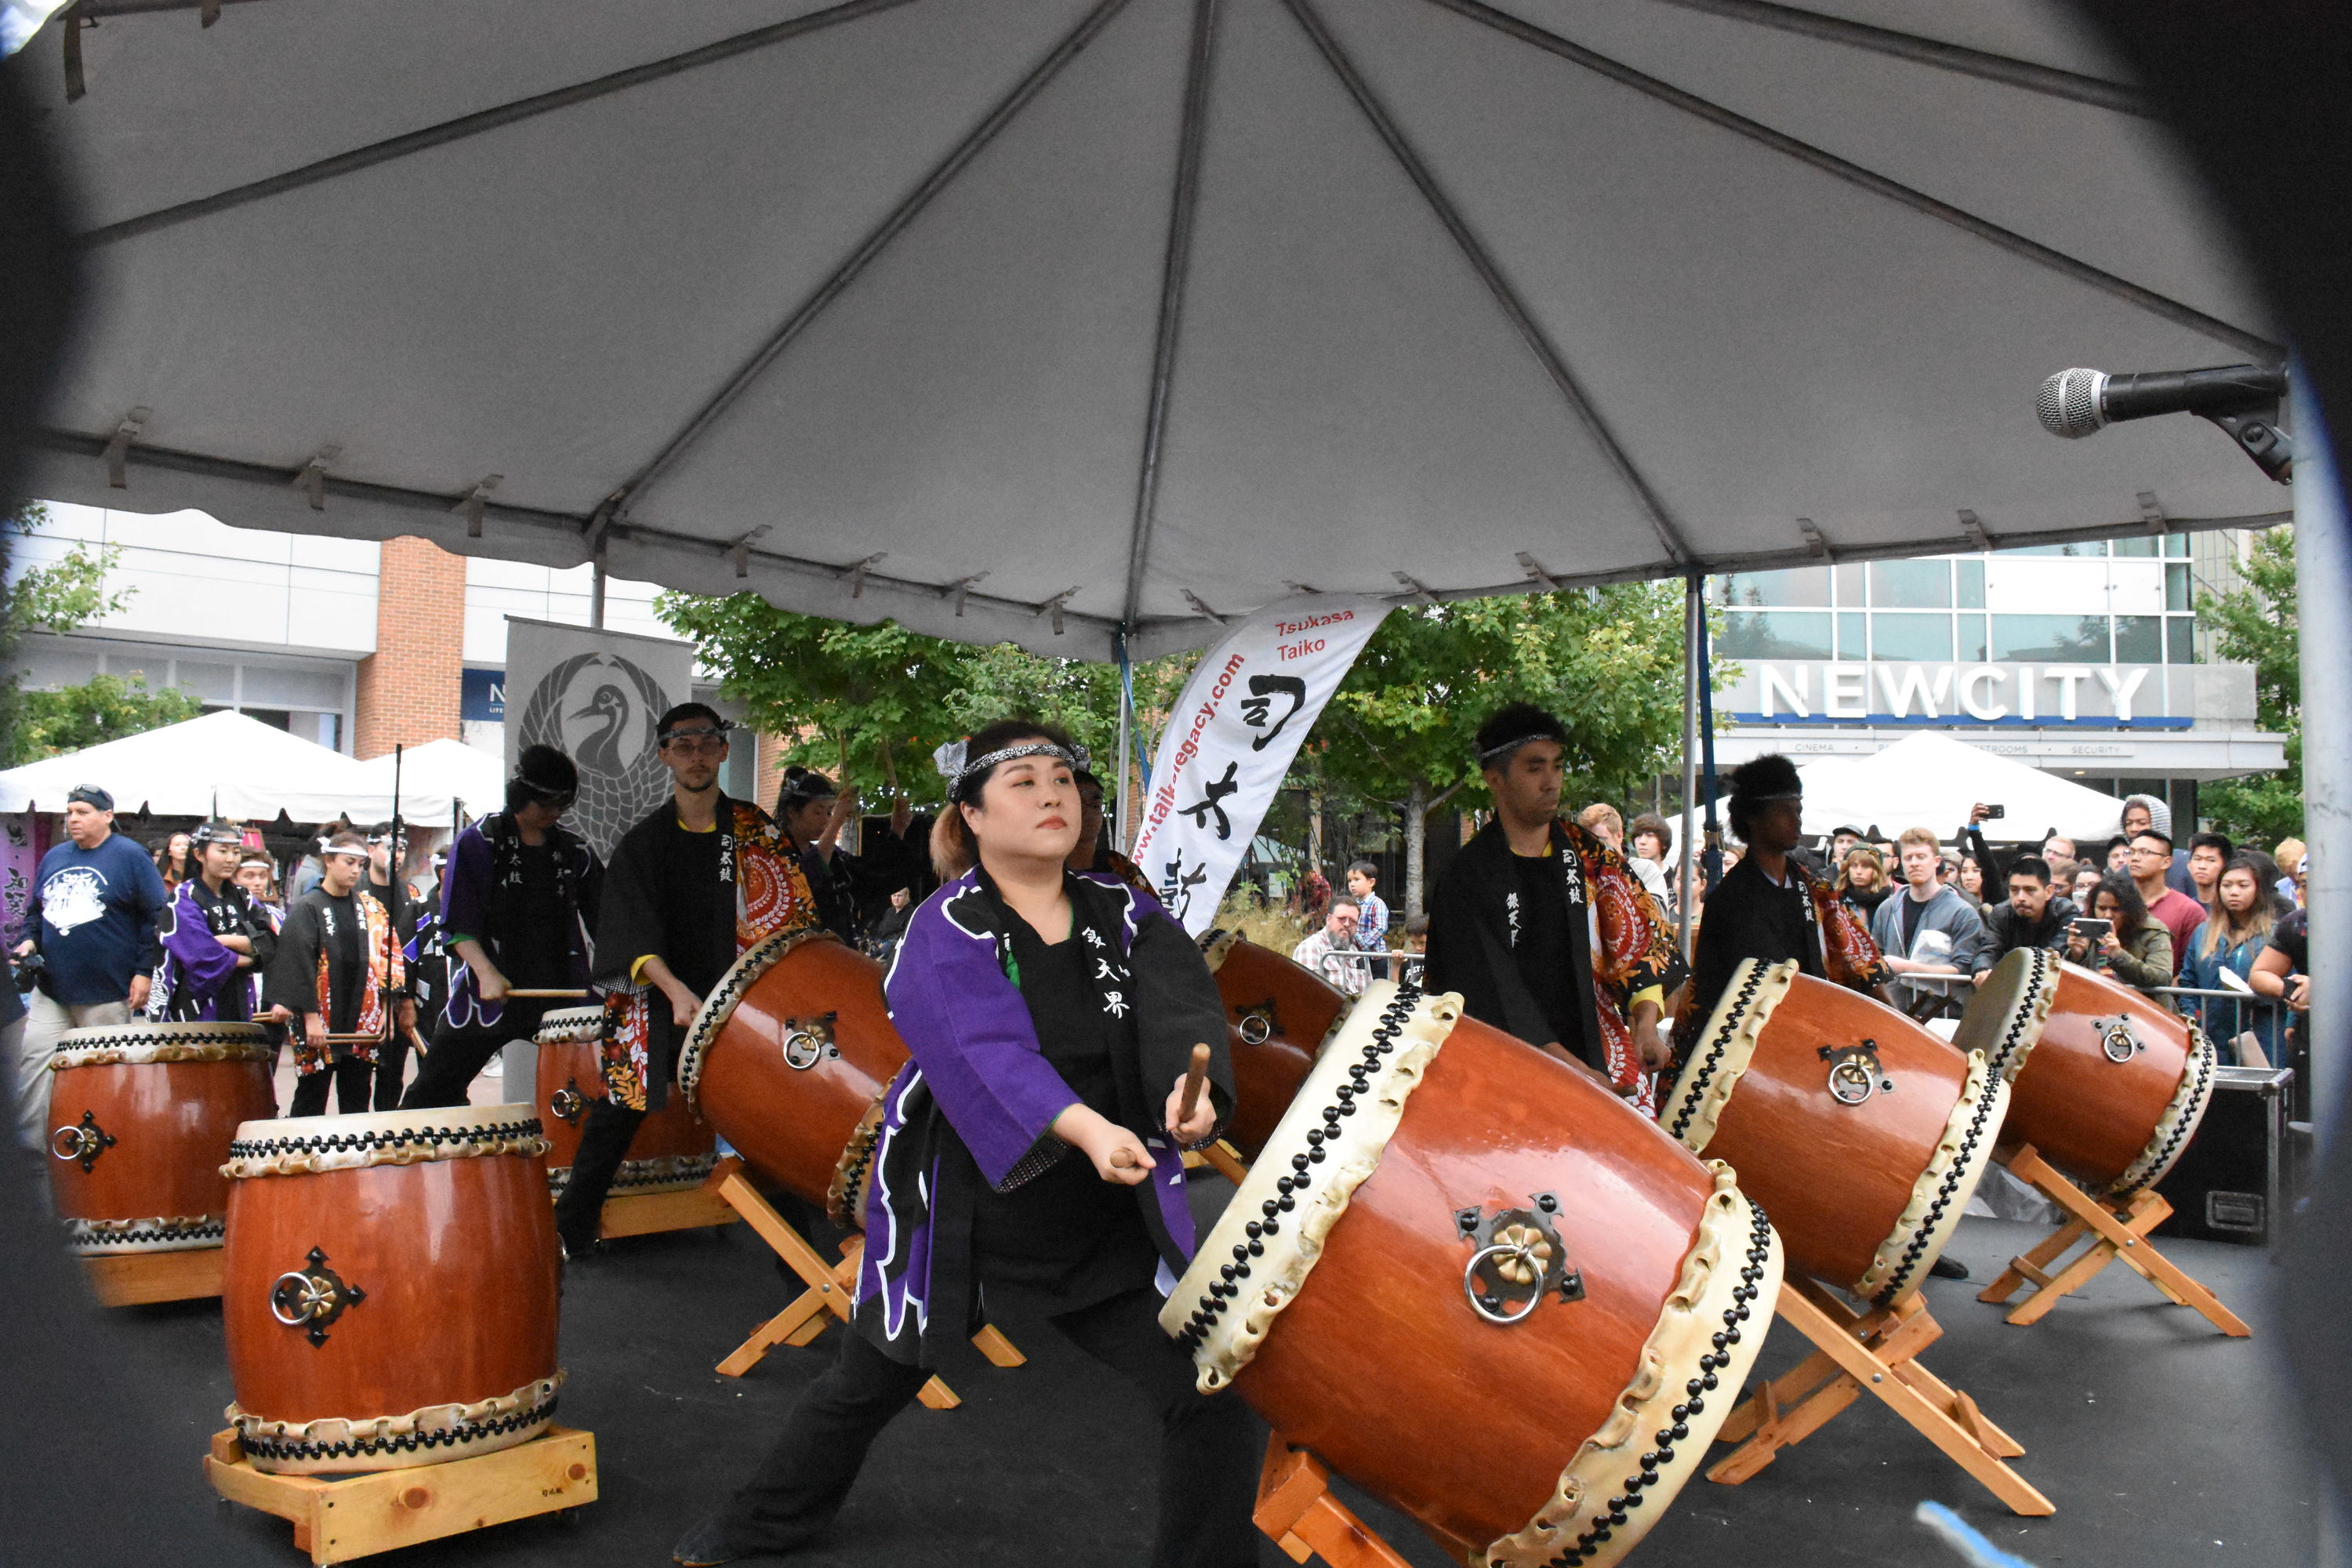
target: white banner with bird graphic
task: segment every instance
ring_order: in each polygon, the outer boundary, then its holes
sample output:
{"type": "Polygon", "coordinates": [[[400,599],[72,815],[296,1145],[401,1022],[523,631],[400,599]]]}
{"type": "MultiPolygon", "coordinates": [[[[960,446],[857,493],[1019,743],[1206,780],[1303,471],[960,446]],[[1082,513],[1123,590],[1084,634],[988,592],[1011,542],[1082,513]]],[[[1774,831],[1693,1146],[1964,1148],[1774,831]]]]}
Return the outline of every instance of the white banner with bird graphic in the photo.
{"type": "Polygon", "coordinates": [[[566,821],[604,859],[625,832],[656,808],[671,789],[670,776],[659,759],[656,723],[664,710],[690,697],[695,648],[686,642],[508,616],[505,753],[510,773],[523,747],[539,742],[557,746],[573,760],[579,770],[579,796],[566,821]]]}

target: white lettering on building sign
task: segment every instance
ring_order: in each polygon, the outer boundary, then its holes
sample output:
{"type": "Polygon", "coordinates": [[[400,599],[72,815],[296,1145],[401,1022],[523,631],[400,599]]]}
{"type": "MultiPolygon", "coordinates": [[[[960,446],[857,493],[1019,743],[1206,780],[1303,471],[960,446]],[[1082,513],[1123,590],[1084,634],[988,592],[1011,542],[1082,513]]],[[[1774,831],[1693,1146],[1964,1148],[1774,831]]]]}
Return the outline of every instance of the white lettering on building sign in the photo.
{"type": "MultiPolygon", "coordinates": [[[[2081,718],[2080,687],[2095,677],[2108,695],[2116,720],[2132,721],[2135,700],[2150,674],[2147,667],[2053,667],[2037,670],[2033,666],[1880,664],[1852,663],[1823,666],[1819,712],[1824,718],[1862,720],[1873,717],[1869,704],[1874,692],[1885,701],[1884,714],[1896,718],[1964,718],[1990,723],[2011,715],[2031,721],[2042,713],[2070,722],[2081,718]],[[2055,704],[2037,702],[2043,683],[2055,688],[2055,704]]],[[[1782,667],[1766,663],[1758,667],[1761,717],[1814,718],[1809,666],[1782,667]]]]}

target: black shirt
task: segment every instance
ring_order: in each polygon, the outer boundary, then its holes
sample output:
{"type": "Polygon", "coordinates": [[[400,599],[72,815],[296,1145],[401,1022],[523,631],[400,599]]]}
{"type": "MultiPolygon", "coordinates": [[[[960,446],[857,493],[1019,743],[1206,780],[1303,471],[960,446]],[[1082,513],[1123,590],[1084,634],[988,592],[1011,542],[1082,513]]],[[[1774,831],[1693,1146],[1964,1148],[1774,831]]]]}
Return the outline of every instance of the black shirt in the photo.
{"type": "Polygon", "coordinates": [[[1597,1042],[1586,1042],[1571,970],[1572,950],[1559,863],[1555,856],[1526,857],[1513,855],[1517,879],[1517,925],[1512,944],[1517,967],[1556,1040],[1570,1055],[1579,1057],[1605,1072],[1606,1067],[1597,1042]]]}
{"type": "Polygon", "coordinates": [[[2300,908],[2273,926],[2270,945],[2286,954],[2293,974],[2308,974],[2307,910],[2300,908]]]}
{"type": "Polygon", "coordinates": [[[1802,973],[1825,979],[1816,935],[1806,917],[1807,893],[1790,866],[1786,884],[1772,882],[1752,854],[1732,868],[1706,901],[1706,919],[1700,924],[1694,961],[1689,1028],[1705,1025],[1740,962],[1751,958],[1769,964],[1796,959],[1802,973]]]}
{"type": "Polygon", "coordinates": [[[503,970],[510,983],[527,988],[563,987],[574,984],[570,966],[570,936],[553,843],[543,842],[537,847],[518,843],[514,847],[518,895],[506,903],[510,928],[501,935],[500,956],[503,970]]]}
{"type": "MultiPolygon", "coordinates": [[[[1012,1291],[1062,1311],[1075,1310],[1117,1295],[1152,1277],[1159,1258],[1131,1188],[1101,1180],[1087,1155],[1073,1147],[1045,1172],[1006,1194],[978,1183],[971,1236],[974,1273],[985,1288],[1012,1291]]],[[[1035,1026],[1043,1056],[1087,1107],[1116,1121],[1119,1113],[1112,1058],[1118,1040],[1114,1021],[1104,1015],[1089,978],[1087,949],[1075,937],[1049,946],[1027,923],[1008,910],[1017,984],[1035,1026]]]]}
{"type": "Polygon", "coordinates": [[[698,995],[708,995],[738,955],[734,931],[720,928],[719,904],[713,892],[719,879],[720,836],[716,830],[696,834],[678,826],[673,816],[662,838],[658,860],[659,873],[650,880],[657,916],[669,945],[659,955],[680,982],[698,995]]]}

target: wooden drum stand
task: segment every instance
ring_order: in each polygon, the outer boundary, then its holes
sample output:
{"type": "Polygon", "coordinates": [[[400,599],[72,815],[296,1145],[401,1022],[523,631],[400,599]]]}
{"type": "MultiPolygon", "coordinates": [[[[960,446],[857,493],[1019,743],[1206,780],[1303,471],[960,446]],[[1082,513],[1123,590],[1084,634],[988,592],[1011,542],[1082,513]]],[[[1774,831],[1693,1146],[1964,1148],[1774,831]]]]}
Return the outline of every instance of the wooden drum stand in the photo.
{"type": "Polygon", "coordinates": [[[2034,1289],[2005,1318],[2011,1324],[2031,1325],[2048,1314],[2063,1298],[2082,1287],[2113,1262],[2122,1261],[2172,1302],[2194,1309],[2228,1337],[2249,1337],[2252,1330],[2207,1289],[2175,1265],[2148,1240],[2149,1233],[2174,1212],[2167,1199],[2146,1188],[2116,1201],[2094,1197],[2042,1159],[2030,1143],[1997,1155],[2015,1177],[2032,1185],[2072,1216],[2046,1239],[2011,1261],[2009,1268],[1977,1297],[1981,1302],[2004,1303],[2030,1281],[2034,1289]],[[2079,1256],[2053,1273],[2052,1265],[2085,1237],[2095,1237],[2079,1256]]]}

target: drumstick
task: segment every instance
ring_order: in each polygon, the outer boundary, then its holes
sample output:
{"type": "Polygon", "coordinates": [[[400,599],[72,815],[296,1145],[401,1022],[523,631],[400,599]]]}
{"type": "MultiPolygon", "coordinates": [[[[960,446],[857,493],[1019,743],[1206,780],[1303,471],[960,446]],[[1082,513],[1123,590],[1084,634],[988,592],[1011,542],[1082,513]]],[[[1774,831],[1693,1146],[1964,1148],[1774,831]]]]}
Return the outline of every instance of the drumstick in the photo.
{"type": "Polygon", "coordinates": [[[1138,1168],[1138,1163],[1133,1151],[1123,1146],[1113,1151],[1110,1157],[1110,1165],[1116,1169],[1138,1168]]]}
{"type": "Polygon", "coordinates": [[[1192,1048],[1188,1071],[1184,1081],[1177,1124],[1180,1128],[1192,1119],[1201,1093],[1211,1056],[1211,1047],[1202,1042],[1192,1048]]]}
{"type": "Polygon", "coordinates": [[[557,998],[576,999],[585,997],[591,994],[585,989],[551,988],[509,988],[505,994],[508,998],[557,998]]]}

